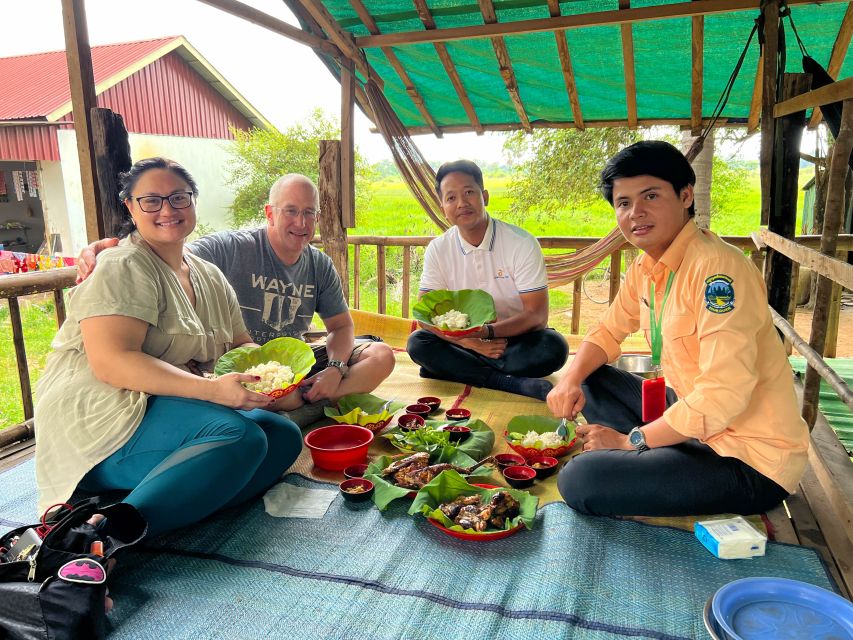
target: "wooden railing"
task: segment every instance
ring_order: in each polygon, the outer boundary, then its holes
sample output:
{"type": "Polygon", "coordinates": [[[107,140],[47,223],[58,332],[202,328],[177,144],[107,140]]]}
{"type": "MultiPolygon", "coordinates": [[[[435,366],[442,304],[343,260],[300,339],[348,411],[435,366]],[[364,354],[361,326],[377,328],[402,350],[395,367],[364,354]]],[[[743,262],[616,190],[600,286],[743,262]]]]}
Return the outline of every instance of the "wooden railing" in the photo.
{"type": "MultiPolygon", "coordinates": [[[[60,326],[65,318],[63,290],[74,285],[75,268],[69,267],[55,270],[0,276],[0,299],[8,300],[12,332],[25,422],[0,431],[0,447],[31,436],[33,409],[32,391],[19,304],[19,297],[52,292],[55,304],[57,321],[60,326]]],[[[414,247],[424,247],[432,240],[433,236],[350,236],[347,243],[353,246],[352,272],[353,276],[352,308],[361,308],[362,246],[376,246],[377,308],[378,313],[386,313],[388,297],[387,282],[387,252],[389,248],[402,250],[402,291],[401,314],[409,318],[412,287],[417,288],[417,282],[412,283],[412,252],[414,247]]],[[[582,249],[595,243],[599,238],[575,237],[539,237],[542,248],[569,251],[582,249]]],[[[630,245],[625,244],[608,257],[611,270],[609,292],[610,301],[614,298],[619,289],[623,249],[630,245]]],[[[763,251],[757,250],[754,240],[748,236],[725,236],[727,242],[749,253],[760,269],[764,257],[763,251]]],[[[572,334],[578,333],[583,300],[580,277],[573,282],[572,334]]],[[[798,236],[795,246],[816,248],[820,246],[820,236],[798,236]]],[[[838,236],[838,250],[853,250],[853,236],[838,236]]]]}

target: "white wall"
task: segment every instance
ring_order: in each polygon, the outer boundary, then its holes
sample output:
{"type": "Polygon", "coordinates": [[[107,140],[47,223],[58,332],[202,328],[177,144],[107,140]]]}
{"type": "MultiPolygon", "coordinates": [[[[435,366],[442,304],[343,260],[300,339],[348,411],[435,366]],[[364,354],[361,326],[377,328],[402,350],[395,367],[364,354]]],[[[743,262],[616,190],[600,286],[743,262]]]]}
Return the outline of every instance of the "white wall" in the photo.
{"type": "MultiPolygon", "coordinates": [[[[233,190],[226,185],[226,166],[231,156],[228,150],[234,143],[227,140],[193,138],[144,134],[129,134],[132,162],[152,156],[162,156],[179,162],[192,174],[198,185],[200,193],[197,206],[198,222],[217,230],[228,228],[229,208],[234,198],[233,190]]],[[[64,183],[67,216],[66,231],[53,231],[62,233],[63,253],[75,256],[86,245],[85,220],[75,135],[73,131],[59,130],[58,134],[61,162],[61,179],[64,183]]],[[[60,214],[56,211],[51,214],[51,223],[58,229],[63,227],[62,223],[52,221],[60,214]]]]}
{"type": "Polygon", "coordinates": [[[59,234],[62,242],[62,249],[61,253],[72,257],[76,254],[71,251],[72,247],[70,243],[71,233],[67,211],[66,194],[61,163],[57,161],[38,161],[38,170],[39,168],[43,212],[47,234],[59,234]]]}

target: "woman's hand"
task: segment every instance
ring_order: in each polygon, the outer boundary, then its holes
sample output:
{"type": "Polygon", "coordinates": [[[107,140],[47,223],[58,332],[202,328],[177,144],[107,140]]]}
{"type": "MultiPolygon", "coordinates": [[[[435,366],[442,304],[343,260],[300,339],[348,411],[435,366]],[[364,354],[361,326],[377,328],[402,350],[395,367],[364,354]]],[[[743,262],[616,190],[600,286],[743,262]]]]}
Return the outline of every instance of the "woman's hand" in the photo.
{"type": "Polygon", "coordinates": [[[210,380],[211,397],[207,400],[235,409],[251,410],[257,408],[267,408],[274,402],[270,397],[260,393],[248,390],[241,383],[258,382],[260,377],[238,373],[230,373],[210,380]]]}
{"type": "Polygon", "coordinates": [[[577,426],[576,434],[584,440],[583,451],[590,451],[604,449],[612,449],[633,450],[627,435],[621,433],[609,427],[598,424],[585,424],[577,426]]]}
{"type": "Polygon", "coordinates": [[[585,405],[585,397],[581,388],[580,384],[575,382],[565,375],[547,395],[546,402],[553,415],[560,418],[565,417],[574,421],[585,405]]]}

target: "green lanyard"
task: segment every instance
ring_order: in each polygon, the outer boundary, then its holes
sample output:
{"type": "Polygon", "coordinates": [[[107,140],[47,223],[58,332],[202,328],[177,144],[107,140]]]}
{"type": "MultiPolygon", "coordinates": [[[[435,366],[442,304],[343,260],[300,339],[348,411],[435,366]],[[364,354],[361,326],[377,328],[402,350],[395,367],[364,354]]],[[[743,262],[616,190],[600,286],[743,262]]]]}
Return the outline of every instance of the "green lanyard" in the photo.
{"type": "Polygon", "coordinates": [[[656,368],[660,367],[660,362],[662,351],[662,335],[661,328],[665,304],[669,295],[675,272],[671,272],[669,275],[663,299],[661,305],[660,315],[656,317],[655,310],[655,286],[653,280],[651,283],[651,290],[649,306],[650,308],[650,325],[651,341],[652,363],[656,368]]]}

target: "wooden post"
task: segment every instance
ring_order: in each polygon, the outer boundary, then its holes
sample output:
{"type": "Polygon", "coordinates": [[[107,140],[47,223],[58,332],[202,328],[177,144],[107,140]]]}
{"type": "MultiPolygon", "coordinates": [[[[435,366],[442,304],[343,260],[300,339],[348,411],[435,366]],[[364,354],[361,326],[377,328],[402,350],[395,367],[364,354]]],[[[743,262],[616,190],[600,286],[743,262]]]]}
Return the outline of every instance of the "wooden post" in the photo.
{"type": "Polygon", "coordinates": [[[407,318],[409,317],[410,296],[411,278],[411,246],[402,246],[403,254],[402,292],[402,317],[407,318]]]}
{"type": "Polygon", "coordinates": [[[120,190],[118,177],[120,173],[128,171],[132,164],[128,134],[121,115],[115,113],[108,109],[94,108],[90,113],[97,174],[97,182],[102,211],[104,235],[108,237],[116,236],[122,221],[122,206],[118,197],[120,190]]]}
{"type": "Polygon", "coordinates": [[[611,255],[610,270],[609,293],[609,301],[612,303],[618,293],[621,283],[621,250],[617,250],[611,255]]]}
{"type": "Polygon", "coordinates": [[[95,153],[91,127],[90,113],[97,103],[85,12],[84,0],[62,0],[63,20],[66,45],[66,53],[72,104],[72,109],[80,169],[81,183],[88,242],[92,242],[104,237],[105,233],[101,204],[96,185],[96,174],[95,153]]]}
{"type": "Polygon", "coordinates": [[[355,167],[354,128],[355,80],[353,74],[343,66],[341,66],[341,133],[341,220],[344,228],[355,228],[355,167]]]}
{"type": "Polygon", "coordinates": [[[349,300],[348,258],[346,233],[341,220],[340,142],[335,140],[321,140],[319,148],[319,170],[320,214],[319,218],[321,239],[326,253],[331,259],[340,277],[345,299],[349,300]]]}
{"type": "Polygon", "coordinates": [[[355,244],[353,248],[354,249],[353,258],[353,289],[352,304],[354,309],[360,309],[360,268],[361,244],[355,244]]]}
{"type": "Polygon", "coordinates": [[[10,321],[11,325],[19,379],[25,420],[32,418],[34,414],[30,379],[20,312],[19,302],[17,297],[10,297],[8,300],[10,315],[10,321]]]}
{"type": "MultiPolygon", "coordinates": [[[[820,250],[825,255],[834,255],[837,243],[837,235],[844,219],[844,186],[848,169],[848,161],[853,150],[853,100],[848,99],[843,102],[840,130],[833,149],[832,160],[828,170],[829,175],[820,250]]],[[[822,353],[824,348],[833,282],[818,274],[817,293],[814,308],[809,344],[817,353],[822,353]]],[[[810,365],[806,371],[803,395],[802,415],[811,428],[815,425],[821,376],[810,365]]]]}
{"type": "MultiPolygon", "coordinates": [[[[795,224],[798,189],[797,183],[800,159],[799,153],[802,134],[805,127],[805,111],[799,111],[779,119],[775,127],[775,141],[771,166],[769,230],[791,240],[796,236],[795,224]]],[[[768,301],[771,307],[783,317],[788,318],[791,291],[792,261],[784,255],[772,249],[768,249],[766,280],[768,291],[768,301]]],[[[809,76],[805,74],[784,74],[784,98],[790,98],[809,90],[809,76]]]]}
{"type": "MultiPolygon", "coordinates": [[[[761,201],[761,225],[767,225],[770,217],[771,181],[773,150],[776,124],[773,115],[773,108],[777,100],[777,66],[779,19],[779,0],[761,0],[761,11],[764,27],[764,47],[762,53],[763,67],[761,71],[762,90],[761,115],[760,121],[761,129],[760,164],[761,201]]],[[[784,316],[784,311],[779,312],[784,316]]]]}
{"type": "Polygon", "coordinates": [[[579,334],[580,321],[582,298],[582,277],[578,277],[573,283],[572,315],[571,324],[571,334],[575,335],[579,334]]]}
{"type": "Polygon", "coordinates": [[[55,310],[58,327],[62,326],[66,318],[66,311],[64,299],[64,293],[62,288],[58,288],[54,290],[54,296],[55,310]]]}
{"type": "Polygon", "coordinates": [[[377,257],[377,267],[376,271],[377,283],[378,305],[378,313],[385,314],[387,306],[386,267],[386,245],[376,245],[377,257]]]}

